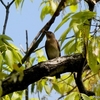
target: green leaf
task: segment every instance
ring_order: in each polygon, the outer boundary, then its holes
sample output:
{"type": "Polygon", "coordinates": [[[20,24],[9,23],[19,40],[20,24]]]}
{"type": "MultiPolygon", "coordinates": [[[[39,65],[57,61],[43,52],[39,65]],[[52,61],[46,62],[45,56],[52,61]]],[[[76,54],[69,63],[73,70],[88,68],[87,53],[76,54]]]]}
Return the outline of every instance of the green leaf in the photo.
{"type": "Polygon", "coordinates": [[[76,12],[77,8],[78,10],[78,5],[72,5],[71,4],[70,9],[72,12],[76,12]]]}
{"type": "MultiPolygon", "coordinates": [[[[86,95],[81,93],[81,95],[83,99],[84,100],[92,100],[86,95]]],[[[100,91],[99,90],[99,92],[100,92],[100,91]]]]}
{"type": "Polygon", "coordinates": [[[36,52],[36,56],[38,57],[42,57],[44,54],[43,50],[41,49],[37,51],[36,52]]]}
{"type": "Polygon", "coordinates": [[[7,49],[5,52],[5,54],[4,58],[6,63],[9,67],[13,69],[14,60],[13,57],[12,51],[11,51],[7,49]]]}
{"type": "Polygon", "coordinates": [[[36,59],[32,57],[32,58],[29,59],[30,66],[32,66],[35,60],[36,59]]]}
{"type": "Polygon", "coordinates": [[[3,90],[2,87],[2,81],[0,81],[0,98],[2,95],[3,90]]]}
{"type": "Polygon", "coordinates": [[[91,42],[88,46],[88,58],[87,59],[89,66],[94,73],[98,72],[100,68],[100,65],[97,65],[97,56],[93,53],[93,49],[92,44],[91,42]],[[91,60],[91,58],[92,58],[92,59],[91,60]]]}
{"type": "Polygon", "coordinates": [[[70,31],[72,28],[73,27],[69,27],[69,28],[65,30],[62,34],[60,38],[61,42],[61,46],[64,41],[67,35],[70,31]]]}
{"type": "Polygon", "coordinates": [[[34,82],[31,86],[31,93],[33,93],[34,92],[35,84],[34,82]]]}
{"type": "Polygon", "coordinates": [[[15,62],[18,62],[23,63],[21,62],[22,58],[21,54],[16,50],[11,49],[13,50],[12,51],[13,57],[15,62]]]}
{"type": "Polygon", "coordinates": [[[57,8],[58,4],[52,0],[49,1],[50,5],[50,9],[51,7],[50,11],[51,9],[50,14],[53,15],[57,8]]]}
{"type": "Polygon", "coordinates": [[[72,19],[79,19],[77,20],[82,19],[80,20],[85,19],[83,20],[88,19],[95,17],[96,15],[96,13],[95,12],[87,11],[81,11],[83,12],[79,12],[77,13],[72,16],[72,19]]]}
{"type": "Polygon", "coordinates": [[[23,0],[15,0],[16,9],[17,8],[18,8],[22,1],[23,0]]]}
{"type": "Polygon", "coordinates": [[[9,96],[10,95],[6,95],[4,100],[11,100],[9,96]]]}
{"type": "Polygon", "coordinates": [[[50,87],[48,85],[44,85],[44,88],[47,94],[50,95],[51,91],[50,87]]]}
{"type": "Polygon", "coordinates": [[[5,35],[1,34],[3,35],[0,35],[0,40],[5,39],[5,40],[9,40],[13,41],[9,36],[5,35]]]}
{"type": "Polygon", "coordinates": [[[41,20],[43,21],[43,19],[44,19],[46,15],[50,13],[50,6],[47,6],[47,5],[43,7],[40,15],[41,20]]]}
{"type": "Polygon", "coordinates": [[[69,41],[69,42],[65,44],[64,48],[65,48],[64,52],[66,53],[64,54],[71,54],[75,52],[76,51],[76,47],[74,39],[72,40],[69,41]]]}
{"type": "Polygon", "coordinates": [[[53,88],[59,93],[60,93],[60,90],[58,85],[55,81],[53,84],[53,88]]]}
{"type": "Polygon", "coordinates": [[[79,94],[76,92],[71,92],[69,95],[68,94],[64,100],[75,100],[75,96],[79,94]]]}
{"type": "Polygon", "coordinates": [[[3,57],[1,53],[0,54],[0,72],[2,69],[3,57]]]}
{"type": "Polygon", "coordinates": [[[38,62],[46,61],[46,56],[45,58],[44,53],[42,49],[41,49],[37,51],[36,50],[36,55],[38,59],[38,62]]]}
{"type": "Polygon", "coordinates": [[[41,92],[42,92],[43,89],[42,80],[39,80],[37,83],[37,90],[41,92]]]}
{"type": "Polygon", "coordinates": [[[55,32],[64,24],[71,18],[68,17],[74,13],[68,13],[62,20],[58,26],[56,28],[54,32],[55,32]]]}

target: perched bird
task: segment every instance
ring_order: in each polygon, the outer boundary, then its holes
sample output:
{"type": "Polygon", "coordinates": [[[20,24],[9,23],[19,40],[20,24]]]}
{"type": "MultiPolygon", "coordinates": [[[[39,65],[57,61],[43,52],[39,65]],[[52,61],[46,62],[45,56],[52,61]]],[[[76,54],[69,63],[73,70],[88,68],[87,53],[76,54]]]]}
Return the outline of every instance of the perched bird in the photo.
{"type": "MultiPolygon", "coordinates": [[[[52,32],[48,31],[45,31],[46,37],[47,39],[45,43],[45,49],[48,59],[48,60],[53,59],[57,57],[61,56],[60,49],[58,42],[55,37],[55,36],[52,32]]],[[[60,78],[60,74],[56,74],[56,78],[60,78]]]]}

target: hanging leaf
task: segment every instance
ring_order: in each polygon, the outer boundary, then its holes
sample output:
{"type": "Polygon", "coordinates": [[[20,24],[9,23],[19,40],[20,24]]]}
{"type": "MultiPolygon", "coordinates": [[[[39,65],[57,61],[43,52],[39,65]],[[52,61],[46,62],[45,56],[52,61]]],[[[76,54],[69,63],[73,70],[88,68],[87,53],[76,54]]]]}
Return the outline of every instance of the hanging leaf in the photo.
{"type": "Polygon", "coordinates": [[[50,14],[53,15],[57,8],[58,4],[52,0],[48,1],[50,2],[50,6],[51,10],[50,9],[50,14]]]}
{"type": "Polygon", "coordinates": [[[76,12],[78,8],[78,5],[72,5],[71,4],[70,9],[72,12],[76,12]]]}
{"type": "Polygon", "coordinates": [[[70,15],[74,14],[72,13],[68,13],[62,20],[58,26],[56,28],[54,32],[55,32],[64,24],[70,19],[70,15]]]}
{"type": "Polygon", "coordinates": [[[51,91],[50,86],[46,85],[44,85],[44,88],[47,94],[50,95],[51,91]]]}
{"type": "MultiPolygon", "coordinates": [[[[68,94],[64,100],[75,100],[75,96],[79,94],[77,92],[73,92],[69,94],[69,96],[68,94]]],[[[79,99],[78,98],[78,100],[79,100],[79,99]]]]}
{"type": "Polygon", "coordinates": [[[10,40],[13,41],[9,36],[2,34],[1,36],[0,34],[0,39],[10,40]]]}
{"type": "Polygon", "coordinates": [[[43,21],[43,19],[44,19],[46,15],[50,13],[50,6],[47,5],[43,7],[40,15],[41,20],[43,21]]]}
{"type": "Polygon", "coordinates": [[[67,36],[67,35],[70,31],[72,28],[73,27],[69,27],[69,28],[65,30],[62,34],[60,38],[61,42],[61,46],[62,44],[67,36]]]}
{"type": "Polygon", "coordinates": [[[2,70],[3,58],[2,54],[0,52],[0,72],[2,70]]]}
{"type": "Polygon", "coordinates": [[[84,100],[91,100],[88,96],[82,93],[81,94],[81,95],[83,99],[84,100]]]}
{"type": "Polygon", "coordinates": [[[36,55],[38,59],[38,62],[46,61],[46,59],[44,55],[44,53],[42,49],[41,49],[37,51],[36,50],[36,55]]]}
{"type": "Polygon", "coordinates": [[[16,8],[20,7],[19,6],[23,0],[15,0],[15,1],[16,8]]]}
{"type": "Polygon", "coordinates": [[[4,58],[7,65],[12,69],[14,68],[12,67],[14,63],[14,61],[12,51],[11,51],[7,49],[5,52],[4,58]]]}

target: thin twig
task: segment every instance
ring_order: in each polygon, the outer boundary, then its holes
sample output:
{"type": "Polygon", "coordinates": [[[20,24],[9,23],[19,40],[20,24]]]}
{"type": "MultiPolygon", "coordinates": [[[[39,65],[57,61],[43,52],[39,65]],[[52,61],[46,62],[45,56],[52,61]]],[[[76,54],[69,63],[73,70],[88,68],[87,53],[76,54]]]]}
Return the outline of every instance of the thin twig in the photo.
{"type": "MultiPolygon", "coordinates": [[[[28,51],[28,33],[26,29],[26,54],[28,51]]],[[[26,96],[25,94],[25,99],[28,100],[29,99],[28,92],[28,86],[25,92],[26,96]]],[[[29,58],[26,60],[26,66],[25,64],[26,70],[28,68],[29,58]]]]}
{"type": "Polygon", "coordinates": [[[8,2],[6,6],[5,3],[1,0],[0,0],[3,6],[5,7],[6,11],[5,21],[4,22],[2,34],[5,34],[6,29],[8,20],[9,15],[9,11],[10,7],[14,2],[16,0],[12,0],[9,4],[8,2]]]}
{"type": "Polygon", "coordinates": [[[6,8],[6,6],[2,0],[0,0],[3,6],[6,8]]]}

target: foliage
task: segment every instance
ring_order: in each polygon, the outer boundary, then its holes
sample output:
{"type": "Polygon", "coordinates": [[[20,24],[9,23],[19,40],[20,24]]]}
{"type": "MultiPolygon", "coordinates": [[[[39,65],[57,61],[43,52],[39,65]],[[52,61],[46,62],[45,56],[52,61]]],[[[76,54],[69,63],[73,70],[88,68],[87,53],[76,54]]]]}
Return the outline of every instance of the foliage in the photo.
{"type": "MultiPolygon", "coordinates": [[[[89,19],[96,18],[96,13],[94,12],[92,12],[86,9],[86,10],[79,11],[77,0],[69,0],[65,2],[65,6],[61,8],[62,12],[67,9],[71,10],[65,15],[63,15],[63,17],[60,23],[56,26],[55,31],[56,32],[61,29],[64,25],[64,24],[68,23],[69,26],[65,28],[64,33],[63,31],[60,37],[61,50],[67,55],[78,53],[83,53],[83,49],[84,45],[85,44],[87,52],[86,51],[86,56],[88,63],[88,64],[92,71],[85,71],[83,74],[82,78],[86,88],[89,90],[93,90],[95,92],[96,96],[100,97],[100,81],[99,83],[100,77],[100,70],[99,72],[100,66],[100,36],[98,35],[99,31],[95,32],[95,30],[93,34],[91,32],[89,19]],[[66,39],[70,33],[71,32],[73,33],[73,37],[70,38],[66,43],[66,39]]],[[[97,100],[97,98],[95,97],[90,97],[84,94],[80,93],[79,93],[74,80],[73,74],[69,73],[62,74],[60,79],[56,79],[54,75],[54,77],[46,77],[31,85],[31,92],[34,93],[35,91],[39,91],[41,93],[45,91],[48,95],[48,96],[53,92],[51,91],[55,91],[59,94],[65,99],[63,100],[78,100],[82,97],[85,100],[97,100]]],[[[12,45],[12,40],[9,36],[5,35],[1,34],[3,35],[0,35],[0,96],[2,93],[2,80],[6,78],[12,70],[15,70],[19,72],[20,73],[19,80],[21,81],[23,78],[23,70],[25,69],[26,63],[26,62],[19,68],[17,64],[20,63],[23,57],[23,55],[21,53],[19,48],[17,48],[13,43],[12,45]]],[[[40,7],[42,7],[40,17],[41,20],[43,21],[48,14],[51,16],[53,15],[56,10],[59,3],[59,0],[42,0],[40,7]]],[[[28,67],[32,66],[33,63],[38,62],[46,61],[47,60],[42,49],[35,51],[35,57],[29,57],[28,63],[28,67]]],[[[2,100],[21,100],[23,95],[25,95],[23,91],[19,92],[15,92],[10,94],[3,97],[2,100]]],[[[15,5],[17,9],[21,4],[21,8],[24,3],[24,0],[15,0],[15,5]]],[[[15,74],[12,78],[12,80],[16,81],[16,76],[15,74]]],[[[36,98],[32,98],[32,100],[39,100],[36,98]]]]}

